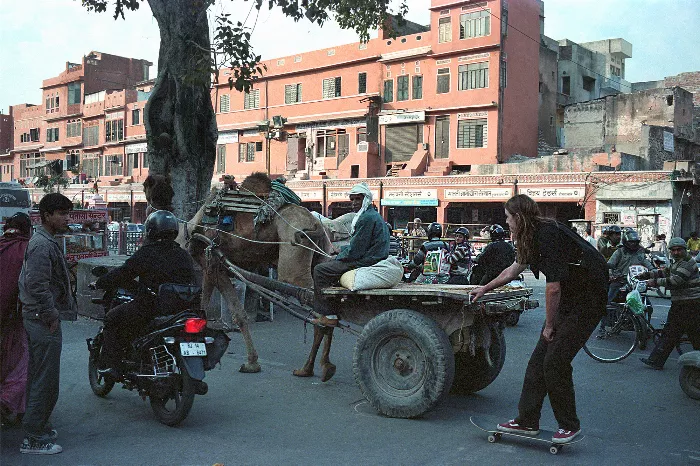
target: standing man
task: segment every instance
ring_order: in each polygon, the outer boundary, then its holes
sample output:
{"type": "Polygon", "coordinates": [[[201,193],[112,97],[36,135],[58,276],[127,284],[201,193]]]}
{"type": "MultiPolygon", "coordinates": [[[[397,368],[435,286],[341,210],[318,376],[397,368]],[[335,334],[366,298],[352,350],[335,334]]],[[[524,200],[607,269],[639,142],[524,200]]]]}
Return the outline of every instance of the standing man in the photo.
{"type": "Polygon", "coordinates": [[[700,239],[697,232],[691,232],[688,240],[687,245],[688,250],[691,255],[697,255],[700,251],[700,239]]]}
{"type": "Polygon", "coordinates": [[[351,235],[349,245],[344,247],[338,255],[332,260],[318,264],[313,271],[314,293],[314,310],[319,316],[314,323],[329,327],[335,327],[338,323],[338,317],[330,307],[328,302],[322,293],[323,288],[334,285],[344,273],[359,268],[373,265],[387,258],[389,254],[389,233],[387,225],[372,203],[372,195],[367,183],[359,183],[352,188],[349,195],[353,211],[357,213],[351,225],[351,235]]]}
{"type": "Polygon", "coordinates": [[[611,257],[619,245],[621,237],[621,231],[620,227],[616,225],[612,225],[612,226],[605,228],[601,237],[597,243],[597,249],[605,258],[607,261],[611,257]]]}
{"type": "Polygon", "coordinates": [[[671,266],[663,270],[655,270],[642,273],[636,278],[647,279],[647,287],[665,286],[671,292],[671,307],[668,314],[668,320],[663,330],[661,339],[655,347],[648,358],[641,358],[642,362],[648,366],[658,370],[662,369],[668,357],[680,340],[684,333],[688,335],[695,350],[700,350],[700,275],[694,258],[687,250],[686,242],[681,238],[677,237],[671,239],[668,245],[672,260],[671,266]]]}
{"type": "Polygon", "coordinates": [[[584,230],[584,233],[583,238],[590,243],[593,247],[597,247],[597,241],[591,234],[591,228],[590,226],[586,226],[584,230]]]}
{"type": "Polygon", "coordinates": [[[515,419],[498,425],[497,430],[537,436],[544,398],[548,396],[559,427],[552,439],[552,443],[568,443],[581,432],[580,422],[577,416],[574,390],[572,361],[592,333],[605,311],[608,274],[605,262],[592,246],[567,227],[541,215],[537,203],[526,195],[516,195],[505,203],[506,221],[518,245],[516,262],[487,284],[471,291],[474,300],[481,298],[485,293],[509,282],[523,272],[528,264],[536,277],[542,272],[546,277],[546,318],[537,344],[528,363],[518,408],[519,414],[515,419]]]}
{"type": "Polygon", "coordinates": [[[74,311],[77,306],[71,288],[68,265],[55,235],[69,231],[69,212],[72,207],[71,200],[59,193],[49,193],[40,200],[39,209],[42,224],[29,241],[19,279],[19,292],[25,328],[28,336],[29,356],[28,381],[28,399],[23,424],[25,436],[19,452],[30,454],[54,454],[62,452],[62,447],[56,444],[57,432],[50,427],[49,419],[58,399],[59,391],[60,359],[62,347],[62,337],[60,321],[61,312],[74,311]]]}

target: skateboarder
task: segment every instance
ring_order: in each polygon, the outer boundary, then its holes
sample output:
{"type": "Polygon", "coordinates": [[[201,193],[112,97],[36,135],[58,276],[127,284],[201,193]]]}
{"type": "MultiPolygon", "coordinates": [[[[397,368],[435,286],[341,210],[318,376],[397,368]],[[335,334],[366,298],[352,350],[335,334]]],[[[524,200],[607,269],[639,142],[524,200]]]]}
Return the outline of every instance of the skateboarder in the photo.
{"type": "Polygon", "coordinates": [[[537,203],[526,195],[516,195],[505,203],[506,221],[517,243],[517,257],[514,263],[486,285],[475,289],[471,293],[474,300],[481,298],[484,294],[515,279],[529,265],[537,279],[541,271],[546,276],[546,319],[537,344],[528,363],[516,418],[497,426],[497,430],[537,436],[544,397],[548,395],[559,427],[552,437],[552,443],[568,443],[581,432],[580,422],[577,416],[571,362],[587,340],[604,314],[607,298],[608,271],[604,259],[593,246],[567,227],[551,219],[542,217],[537,203]]]}

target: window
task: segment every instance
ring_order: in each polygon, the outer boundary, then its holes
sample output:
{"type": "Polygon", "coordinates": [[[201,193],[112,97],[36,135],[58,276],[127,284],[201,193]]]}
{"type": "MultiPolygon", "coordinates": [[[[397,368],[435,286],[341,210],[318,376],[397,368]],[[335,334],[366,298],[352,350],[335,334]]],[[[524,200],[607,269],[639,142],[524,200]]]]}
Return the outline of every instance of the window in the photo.
{"type": "Polygon", "coordinates": [[[66,170],[69,171],[80,166],[80,151],[75,149],[66,152],[66,170]]]}
{"type": "Polygon", "coordinates": [[[81,104],[81,82],[72,82],[68,84],[68,105],[81,104]]]}
{"type": "Polygon", "coordinates": [[[595,90],[595,78],[589,77],[587,76],[583,76],[583,88],[585,91],[592,92],[595,90]]]}
{"type": "Polygon", "coordinates": [[[285,85],[285,104],[298,103],[302,101],[302,84],[298,83],[299,84],[293,84],[285,85]]]}
{"type": "Polygon", "coordinates": [[[439,29],[438,42],[440,43],[451,42],[452,40],[451,21],[450,17],[439,18],[439,29]]]}
{"type": "Polygon", "coordinates": [[[100,167],[99,158],[93,157],[94,158],[84,159],[82,163],[82,170],[86,175],[89,178],[95,179],[99,178],[100,174],[100,167]]]}
{"type": "Polygon", "coordinates": [[[405,101],[409,99],[409,76],[403,75],[397,77],[397,101],[405,101]]]}
{"type": "Polygon", "coordinates": [[[128,155],[128,169],[138,169],[139,167],[139,154],[137,153],[131,153],[129,154],[128,155]]]}
{"type": "Polygon", "coordinates": [[[329,78],[323,79],[322,89],[323,97],[324,99],[337,97],[341,97],[341,77],[336,77],[334,78],[329,78]]]}
{"type": "Polygon", "coordinates": [[[245,143],[239,143],[238,150],[238,163],[242,163],[246,161],[247,149],[247,144],[245,143]]]}
{"type": "Polygon", "coordinates": [[[458,89],[461,90],[484,88],[488,87],[488,74],[489,62],[480,62],[482,63],[477,63],[459,66],[459,84],[458,89]]]}
{"type": "Polygon", "coordinates": [[[227,95],[221,95],[219,101],[219,112],[221,113],[225,113],[230,111],[230,95],[226,94],[227,95]]]}
{"type": "Polygon", "coordinates": [[[437,70],[437,94],[445,93],[449,93],[450,89],[450,68],[442,68],[437,70]]]}
{"type": "Polygon", "coordinates": [[[338,165],[349,155],[349,134],[338,134],[338,165]]]}
{"type": "Polygon", "coordinates": [[[95,146],[99,144],[99,126],[95,125],[96,126],[92,126],[83,128],[83,146],[95,146]]]}
{"type": "Polygon", "coordinates": [[[149,168],[148,154],[147,153],[143,153],[142,156],[142,168],[149,168]]]}
{"type": "Polygon", "coordinates": [[[358,74],[358,94],[363,94],[367,92],[367,72],[363,72],[358,74]]]}
{"type": "Polygon", "coordinates": [[[481,10],[471,13],[467,13],[460,15],[460,39],[464,39],[490,35],[490,10],[481,10]]]}
{"type": "Polygon", "coordinates": [[[106,155],[103,157],[104,161],[104,169],[103,174],[106,176],[123,176],[123,154],[116,154],[114,155],[106,155]]]}
{"type": "Polygon", "coordinates": [[[120,141],[124,139],[123,122],[123,118],[118,120],[112,120],[106,121],[105,126],[105,142],[113,142],[120,141]]]}
{"type": "Polygon", "coordinates": [[[41,155],[38,151],[34,153],[20,154],[20,178],[26,178],[36,176],[43,174],[44,170],[43,168],[37,169],[30,169],[35,165],[41,162],[45,162],[45,157],[41,155]]]}
{"type": "Polygon", "coordinates": [[[244,109],[258,109],[260,105],[260,89],[252,89],[249,93],[245,93],[244,100],[244,109]]]}
{"type": "Polygon", "coordinates": [[[467,120],[459,120],[458,124],[457,145],[458,148],[474,148],[485,147],[485,143],[487,134],[487,119],[471,119],[467,120]]]}
{"type": "Polygon", "coordinates": [[[393,80],[389,79],[384,81],[384,85],[383,102],[387,103],[393,101],[393,80]]]}
{"type": "Polygon", "coordinates": [[[502,11],[501,18],[501,33],[503,37],[507,36],[508,32],[508,9],[504,7],[502,11]]]}
{"type": "Polygon", "coordinates": [[[46,141],[49,142],[57,142],[59,139],[59,128],[50,128],[48,129],[47,130],[46,141]]]}
{"type": "Polygon", "coordinates": [[[501,60],[500,79],[500,84],[501,88],[506,88],[507,86],[507,61],[503,60],[501,60]]]}
{"type": "Polygon", "coordinates": [[[570,78],[569,76],[565,76],[563,77],[562,78],[562,94],[566,95],[570,95],[570,78]]]}
{"type": "MultiPolygon", "coordinates": [[[[255,155],[257,143],[248,143],[247,146],[247,152],[246,161],[249,162],[254,162],[255,160],[255,155]]],[[[260,141],[260,145],[262,146],[262,144],[260,141]]]]}
{"type": "Polygon", "coordinates": [[[73,137],[80,137],[82,133],[82,124],[81,120],[68,120],[66,127],[66,137],[70,138],[73,137]]]}
{"type": "Polygon", "coordinates": [[[412,98],[415,99],[422,99],[423,94],[422,85],[423,77],[421,76],[413,76],[412,89],[412,98]]]}
{"type": "Polygon", "coordinates": [[[38,128],[32,128],[29,133],[31,142],[39,142],[40,140],[40,129],[38,128]]]}
{"type": "Polygon", "coordinates": [[[356,137],[356,143],[358,144],[362,142],[367,142],[367,128],[365,127],[359,127],[357,128],[356,137]]]}
{"type": "Polygon", "coordinates": [[[133,110],[132,111],[132,125],[139,125],[140,123],[140,111],[139,109],[135,109],[133,110]]]}
{"type": "Polygon", "coordinates": [[[606,224],[613,224],[620,223],[621,219],[621,213],[619,212],[603,212],[603,223],[606,224]]]}
{"type": "Polygon", "coordinates": [[[217,163],[216,161],[217,169],[217,173],[225,173],[226,169],[225,167],[226,161],[226,144],[217,145],[217,163]]]}
{"type": "Polygon", "coordinates": [[[255,151],[257,152],[261,152],[263,149],[263,142],[261,141],[259,141],[254,143],[255,145],[255,151]]]}
{"type": "Polygon", "coordinates": [[[58,111],[59,109],[59,99],[58,92],[54,93],[56,94],[51,94],[47,95],[46,100],[46,113],[53,113],[58,111]]]}

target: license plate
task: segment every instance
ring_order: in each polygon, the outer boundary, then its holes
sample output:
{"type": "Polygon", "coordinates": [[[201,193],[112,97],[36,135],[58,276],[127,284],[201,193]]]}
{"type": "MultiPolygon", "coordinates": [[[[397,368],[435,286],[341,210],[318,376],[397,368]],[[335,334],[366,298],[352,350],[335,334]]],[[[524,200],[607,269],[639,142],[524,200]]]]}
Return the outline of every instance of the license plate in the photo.
{"type": "Polygon", "coordinates": [[[204,343],[182,342],[181,341],[180,346],[181,356],[206,356],[207,354],[206,347],[204,343]]]}

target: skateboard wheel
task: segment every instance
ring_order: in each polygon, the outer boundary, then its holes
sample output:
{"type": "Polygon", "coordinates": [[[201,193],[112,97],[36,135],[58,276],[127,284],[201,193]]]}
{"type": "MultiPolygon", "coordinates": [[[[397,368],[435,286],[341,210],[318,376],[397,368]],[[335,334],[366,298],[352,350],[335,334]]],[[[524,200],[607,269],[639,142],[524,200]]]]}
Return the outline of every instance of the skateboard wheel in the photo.
{"type": "Polygon", "coordinates": [[[502,434],[500,433],[496,433],[494,434],[495,436],[497,441],[501,439],[502,438],[502,434]]]}
{"type": "Polygon", "coordinates": [[[552,445],[551,447],[550,445],[550,453],[554,455],[558,454],[560,447],[552,445]]]}
{"type": "Polygon", "coordinates": [[[497,438],[495,434],[492,434],[488,436],[488,442],[491,443],[495,443],[497,440],[497,438]]]}

